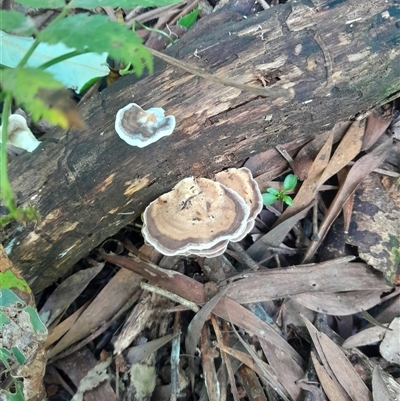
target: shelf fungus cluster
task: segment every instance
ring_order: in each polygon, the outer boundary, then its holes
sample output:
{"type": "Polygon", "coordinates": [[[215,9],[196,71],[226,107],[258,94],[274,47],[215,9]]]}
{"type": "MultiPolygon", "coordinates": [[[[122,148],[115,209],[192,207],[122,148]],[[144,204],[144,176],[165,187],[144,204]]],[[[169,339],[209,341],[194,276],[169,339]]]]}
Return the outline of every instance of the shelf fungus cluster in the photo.
{"type": "Polygon", "coordinates": [[[115,123],[115,129],[120,138],[130,145],[142,148],[157,141],[163,137],[172,134],[175,127],[175,117],[171,115],[166,117],[164,109],[156,107],[144,110],[138,105],[134,103],[130,103],[117,112],[115,123]]]}
{"type": "Polygon", "coordinates": [[[161,253],[168,256],[179,255],[194,255],[206,257],[214,257],[224,253],[229,241],[236,242],[244,238],[253,227],[255,218],[262,209],[263,203],[260,191],[248,168],[230,169],[217,174],[216,181],[204,178],[185,178],[176,185],[172,191],[161,196],[150,204],[146,209],[143,215],[144,224],[142,231],[145,241],[161,253]]]}

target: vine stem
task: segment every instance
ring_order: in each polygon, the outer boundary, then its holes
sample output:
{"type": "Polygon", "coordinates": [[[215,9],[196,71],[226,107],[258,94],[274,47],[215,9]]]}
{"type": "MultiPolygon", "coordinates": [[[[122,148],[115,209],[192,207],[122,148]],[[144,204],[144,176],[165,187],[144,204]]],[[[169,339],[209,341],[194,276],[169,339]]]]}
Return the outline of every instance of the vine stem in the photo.
{"type": "Polygon", "coordinates": [[[5,205],[10,213],[14,213],[16,208],[14,196],[10,182],[8,177],[7,160],[7,151],[8,129],[8,118],[11,107],[12,99],[11,93],[7,93],[4,100],[3,107],[2,116],[3,116],[1,136],[2,140],[0,152],[0,183],[1,195],[3,199],[5,205]]]}

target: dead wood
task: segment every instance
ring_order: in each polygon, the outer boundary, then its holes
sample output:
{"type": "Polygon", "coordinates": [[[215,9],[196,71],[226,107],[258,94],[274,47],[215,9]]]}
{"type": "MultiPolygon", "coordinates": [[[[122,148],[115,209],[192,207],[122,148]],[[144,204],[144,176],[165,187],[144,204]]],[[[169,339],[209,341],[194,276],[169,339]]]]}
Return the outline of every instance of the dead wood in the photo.
{"type": "Polygon", "coordinates": [[[161,62],[157,63],[155,75],[140,80],[125,77],[82,105],[80,111],[89,128],[85,132],[67,131],[56,128],[46,135],[41,146],[33,153],[20,156],[10,164],[10,178],[20,204],[30,203],[38,209],[42,217],[40,224],[24,228],[15,224],[11,227],[5,245],[11,259],[20,269],[35,291],[43,289],[102,241],[139,216],[147,204],[186,176],[209,176],[244,159],[250,155],[296,139],[303,140],[330,128],[337,120],[345,120],[397,96],[400,90],[400,26],[398,10],[383,0],[372,0],[368,2],[315,0],[312,8],[309,2],[295,2],[281,5],[246,19],[230,11],[220,12],[204,19],[167,52],[172,55],[206,71],[247,85],[294,89],[294,98],[268,99],[201,79],[161,62]],[[144,107],[160,106],[176,117],[177,127],[173,135],[143,149],[133,148],[122,142],[114,130],[114,120],[117,110],[133,101],[144,107]]]}

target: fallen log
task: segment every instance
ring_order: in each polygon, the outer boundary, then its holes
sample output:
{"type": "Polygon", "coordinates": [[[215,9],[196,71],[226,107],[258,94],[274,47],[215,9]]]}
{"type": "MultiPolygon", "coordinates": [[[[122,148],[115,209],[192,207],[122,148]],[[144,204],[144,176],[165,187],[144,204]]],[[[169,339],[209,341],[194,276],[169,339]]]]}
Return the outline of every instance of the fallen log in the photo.
{"type": "Polygon", "coordinates": [[[291,97],[274,99],[260,96],[199,78],[163,62],[157,62],[154,75],[138,80],[130,76],[125,77],[80,106],[80,112],[89,129],[82,132],[55,128],[44,137],[42,145],[31,154],[23,154],[10,164],[10,179],[20,204],[29,203],[37,208],[42,217],[40,224],[23,227],[15,223],[8,229],[5,247],[10,258],[36,292],[46,287],[102,241],[139,216],[149,202],[170,189],[181,179],[188,176],[209,176],[254,154],[294,140],[303,140],[330,128],[336,121],[348,119],[397,97],[400,92],[400,9],[384,0],[370,0],[367,5],[357,0],[340,1],[315,0],[280,5],[245,19],[236,12],[222,11],[202,20],[175,45],[168,50],[169,54],[209,73],[247,85],[294,90],[291,97]],[[143,148],[130,147],[115,134],[114,123],[117,110],[132,102],[140,104],[143,108],[162,107],[176,118],[177,125],[173,134],[143,148]]]}

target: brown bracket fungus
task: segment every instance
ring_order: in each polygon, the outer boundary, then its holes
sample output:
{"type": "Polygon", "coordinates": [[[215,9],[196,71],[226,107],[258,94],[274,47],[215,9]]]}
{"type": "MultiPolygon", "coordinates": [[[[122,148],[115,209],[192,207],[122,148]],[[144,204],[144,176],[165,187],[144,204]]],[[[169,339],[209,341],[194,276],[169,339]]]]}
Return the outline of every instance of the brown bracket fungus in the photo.
{"type": "Polygon", "coordinates": [[[147,207],[143,215],[144,225],[142,231],[145,241],[166,256],[180,255],[195,255],[203,257],[215,257],[224,253],[229,241],[236,242],[244,238],[253,227],[255,218],[261,210],[263,206],[261,194],[256,182],[247,168],[231,169],[217,174],[217,182],[204,178],[194,179],[193,177],[184,179],[176,185],[172,191],[161,196],[147,207]]]}
{"type": "MultiPolygon", "coordinates": [[[[11,114],[8,119],[7,134],[8,135],[7,144],[8,150],[16,154],[20,154],[24,150],[31,152],[36,149],[40,142],[33,134],[29,128],[27,124],[26,119],[22,116],[18,114],[11,114]]],[[[3,128],[0,126],[0,130],[3,128]]],[[[1,144],[1,137],[0,142],[1,144]]]]}
{"type": "Polygon", "coordinates": [[[246,231],[241,239],[250,232],[254,225],[255,219],[261,211],[263,207],[263,201],[261,193],[257,183],[253,178],[251,171],[247,168],[243,167],[244,168],[231,168],[216,174],[216,181],[237,192],[244,200],[250,209],[250,213],[247,230],[246,231]]]}
{"type": "Polygon", "coordinates": [[[183,180],[176,185],[172,191],[161,196],[150,204],[146,209],[143,215],[144,224],[142,231],[145,241],[163,254],[169,256],[194,254],[194,255],[211,257],[221,255],[225,250],[228,242],[241,236],[246,229],[250,211],[243,199],[234,191],[217,182],[204,178],[195,179],[191,177],[183,180]]]}
{"type": "Polygon", "coordinates": [[[172,134],[175,127],[175,117],[171,115],[169,116],[165,116],[165,111],[161,108],[151,108],[147,110],[143,110],[141,107],[134,103],[131,103],[118,111],[116,115],[115,125],[115,129],[119,136],[127,143],[132,146],[136,146],[142,148],[157,141],[161,138],[172,134]]]}

